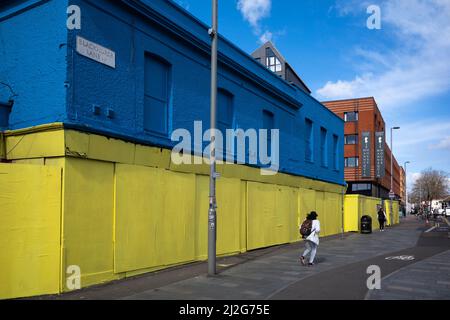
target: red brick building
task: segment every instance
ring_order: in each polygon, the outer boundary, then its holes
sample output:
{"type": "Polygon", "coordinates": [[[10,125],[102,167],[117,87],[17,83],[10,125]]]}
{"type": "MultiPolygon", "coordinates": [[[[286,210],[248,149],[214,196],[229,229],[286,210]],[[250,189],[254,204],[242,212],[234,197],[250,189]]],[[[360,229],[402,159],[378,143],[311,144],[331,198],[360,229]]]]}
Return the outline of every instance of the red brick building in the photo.
{"type": "Polygon", "coordinates": [[[401,166],[400,169],[400,196],[401,204],[404,206],[406,206],[406,174],[405,170],[403,166],[401,166]]]}
{"type": "MultiPolygon", "coordinates": [[[[375,100],[373,97],[323,102],[323,104],[333,112],[345,120],[345,147],[344,151],[345,163],[345,179],[348,185],[348,194],[360,194],[387,199],[389,197],[391,173],[391,152],[388,144],[384,140],[384,176],[377,179],[376,170],[376,132],[383,132],[386,138],[386,130],[391,130],[386,125],[375,100]],[[369,134],[370,156],[366,158],[370,163],[370,170],[363,178],[362,143],[363,133],[369,134]]],[[[402,198],[402,193],[400,189],[401,173],[399,165],[394,156],[393,190],[397,198],[402,198]]]]}

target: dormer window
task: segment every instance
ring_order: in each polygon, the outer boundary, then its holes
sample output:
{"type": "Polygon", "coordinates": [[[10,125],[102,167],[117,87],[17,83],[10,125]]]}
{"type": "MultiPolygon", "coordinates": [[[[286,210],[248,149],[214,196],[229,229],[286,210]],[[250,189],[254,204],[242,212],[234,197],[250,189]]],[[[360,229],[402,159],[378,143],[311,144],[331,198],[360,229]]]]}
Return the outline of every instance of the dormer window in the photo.
{"type": "Polygon", "coordinates": [[[280,72],[282,71],[282,67],[281,62],[270,47],[267,47],[266,50],[266,66],[273,72],[280,72]]]}

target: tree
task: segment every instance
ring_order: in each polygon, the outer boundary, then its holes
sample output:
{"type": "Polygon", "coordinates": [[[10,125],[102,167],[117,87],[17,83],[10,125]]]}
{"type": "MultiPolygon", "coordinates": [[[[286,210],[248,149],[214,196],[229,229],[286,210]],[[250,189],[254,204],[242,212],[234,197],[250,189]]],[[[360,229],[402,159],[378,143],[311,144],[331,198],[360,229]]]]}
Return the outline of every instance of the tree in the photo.
{"type": "Polygon", "coordinates": [[[450,187],[449,182],[449,176],[447,172],[435,170],[430,168],[423,171],[418,179],[414,183],[410,197],[412,203],[418,204],[425,201],[430,205],[433,200],[437,200],[442,199],[448,196],[450,187]]]}

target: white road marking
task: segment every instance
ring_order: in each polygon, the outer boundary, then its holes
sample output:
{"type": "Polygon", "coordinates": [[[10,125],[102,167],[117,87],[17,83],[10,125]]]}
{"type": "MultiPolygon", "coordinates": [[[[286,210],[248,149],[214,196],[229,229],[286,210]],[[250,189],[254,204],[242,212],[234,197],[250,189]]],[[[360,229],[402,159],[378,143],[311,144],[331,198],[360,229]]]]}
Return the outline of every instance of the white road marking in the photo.
{"type": "Polygon", "coordinates": [[[426,231],[424,232],[426,233],[430,232],[436,228],[436,226],[434,226],[432,227],[426,231]]]}

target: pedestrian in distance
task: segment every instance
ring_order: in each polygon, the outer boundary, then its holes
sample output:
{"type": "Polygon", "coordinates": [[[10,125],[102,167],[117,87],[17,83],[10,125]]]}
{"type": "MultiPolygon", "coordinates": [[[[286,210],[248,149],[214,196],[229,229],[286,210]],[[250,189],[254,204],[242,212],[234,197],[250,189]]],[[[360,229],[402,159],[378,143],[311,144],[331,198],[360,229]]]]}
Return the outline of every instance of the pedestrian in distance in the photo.
{"type": "Polygon", "coordinates": [[[313,266],[319,244],[320,226],[320,222],[317,218],[318,216],[316,212],[312,211],[307,217],[305,221],[302,224],[300,228],[300,233],[305,241],[306,249],[303,254],[300,258],[302,265],[306,266],[306,258],[309,254],[309,261],[308,266],[313,266]]]}
{"type": "Polygon", "coordinates": [[[381,206],[378,212],[378,218],[380,231],[384,231],[385,227],[385,223],[387,219],[386,215],[382,207],[381,206]]]}

